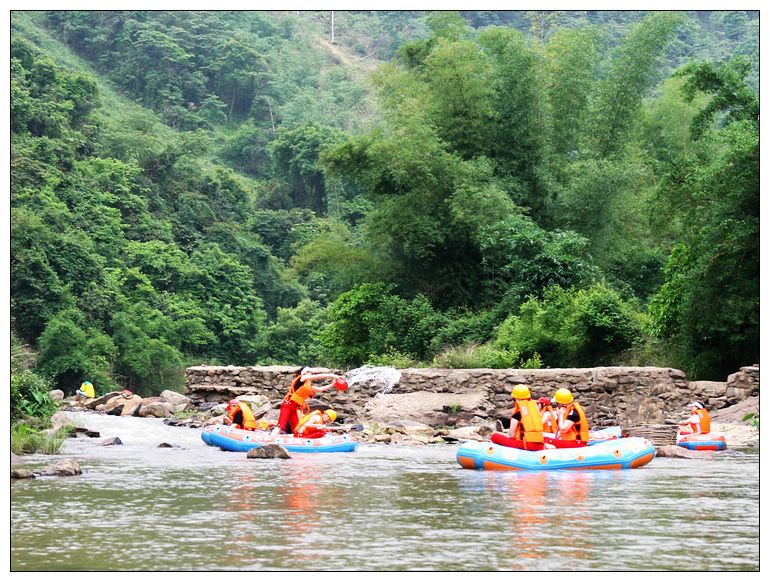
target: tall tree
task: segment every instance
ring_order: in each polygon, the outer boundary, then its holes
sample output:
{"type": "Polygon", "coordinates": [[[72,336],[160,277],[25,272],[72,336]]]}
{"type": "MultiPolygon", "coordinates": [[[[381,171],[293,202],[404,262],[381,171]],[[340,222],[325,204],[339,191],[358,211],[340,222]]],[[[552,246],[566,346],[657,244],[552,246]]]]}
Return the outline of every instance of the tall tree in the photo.
{"type": "Polygon", "coordinates": [[[629,131],[633,126],[645,95],[659,77],[659,65],[667,45],[672,38],[683,17],[680,13],[666,12],[658,12],[651,14],[639,23],[631,27],[625,39],[616,49],[605,77],[601,82],[593,113],[591,136],[596,155],[603,157],[619,154],[623,151],[629,131]]]}
{"type": "Polygon", "coordinates": [[[685,368],[697,377],[721,379],[741,365],[756,363],[759,357],[759,242],[759,99],[746,85],[745,78],[750,70],[745,61],[718,66],[700,63],[685,67],[680,73],[685,79],[685,94],[688,99],[704,92],[710,99],[692,126],[696,147],[693,154],[675,159],[660,189],[662,202],[670,213],[682,213],[685,229],[681,242],[674,247],[665,270],[665,283],[652,300],[650,308],[654,328],[659,336],[670,339],[685,368]]]}

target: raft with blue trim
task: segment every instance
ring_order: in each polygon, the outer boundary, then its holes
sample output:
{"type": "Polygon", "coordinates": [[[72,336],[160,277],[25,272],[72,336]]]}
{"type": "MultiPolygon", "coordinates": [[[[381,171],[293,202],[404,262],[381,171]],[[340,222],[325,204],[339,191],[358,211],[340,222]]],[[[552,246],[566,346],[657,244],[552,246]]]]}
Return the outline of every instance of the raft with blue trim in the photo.
{"type": "Polygon", "coordinates": [[[303,438],[285,434],[273,436],[268,431],[251,431],[238,429],[228,425],[213,425],[204,428],[201,434],[201,438],[206,444],[232,452],[247,452],[252,449],[270,444],[278,445],[284,448],[289,452],[302,453],[320,453],[353,452],[358,448],[358,442],[346,434],[327,434],[319,438],[303,438]]]}
{"type": "Polygon", "coordinates": [[[655,456],[655,447],[648,439],[641,437],[627,437],[598,442],[594,445],[576,448],[548,449],[537,451],[528,451],[486,442],[471,441],[463,443],[457,451],[456,458],[459,464],[465,469],[486,470],[570,470],[629,469],[641,467],[649,463],[655,456]]]}
{"type": "Polygon", "coordinates": [[[725,436],[719,433],[691,434],[687,434],[683,435],[678,433],[676,444],[690,450],[707,450],[716,451],[725,450],[727,447],[725,436]]]}

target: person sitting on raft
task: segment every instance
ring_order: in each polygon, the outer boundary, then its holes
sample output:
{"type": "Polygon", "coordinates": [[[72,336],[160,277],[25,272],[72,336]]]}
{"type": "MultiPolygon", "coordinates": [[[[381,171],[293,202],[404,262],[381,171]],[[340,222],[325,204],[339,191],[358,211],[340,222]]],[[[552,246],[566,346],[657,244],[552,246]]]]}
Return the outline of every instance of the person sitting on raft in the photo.
{"type": "Polygon", "coordinates": [[[508,436],[498,433],[492,433],[491,442],[501,445],[531,451],[542,450],[544,446],[543,427],[541,415],[536,403],[532,401],[529,386],[519,384],[514,386],[511,394],[515,401],[508,436]]]}
{"type": "Polygon", "coordinates": [[[241,402],[236,399],[229,402],[226,408],[226,415],[223,419],[223,423],[232,425],[235,428],[247,430],[257,430],[257,422],[253,412],[249,404],[245,402],[241,402]]]}
{"type": "Polygon", "coordinates": [[[683,435],[686,434],[706,434],[710,432],[710,415],[703,405],[698,401],[694,401],[686,406],[690,409],[691,415],[687,420],[679,423],[679,433],[683,435]]]}
{"type": "Polygon", "coordinates": [[[338,414],[332,409],[327,409],[323,411],[319,410],[312,411],[299,420],[294,430],[295,437],[310,438],[321,438],[327,433],[326,426],[336,420],[338,414]]]}
{"type": "Polygon", "coordinates": [[[564,387],[555,391],[554,398],[558,406],[557,417],[557,430],[553,439],[546,438],[546,442],[552,444],[558,448],[569,448],[586,446],[589,439],[589,425],[584,411],[581,405],[575,401],[571,392],[564,387]]]}
{"type": "Polygon", "coordinates": [[[538,399],[537,404],[541,414],[544,432],[555,434],[558,429],[558,423],[556,413],[553,408],[556,403],[557,402],[546,397],[542,397],[538,399]]]}
{"type": "Polygon", "coordinates": [[[307,399],[312,398],[319,392],[325,391],[335,387],[339,389],[346,389],[347,385],[344,379],[339,375],[331,373],[321,374],[313,374],[309,368],[305,367],[297,371],[288,391],[281,404],[278,422],[271,434],[274,436],[283,433],[292,434],[300,419],[300,413],[304,415],[310,412],[307,399]],[[313,381],[328,379],[333,381],[323,386],[314,386],[313,381]]]}

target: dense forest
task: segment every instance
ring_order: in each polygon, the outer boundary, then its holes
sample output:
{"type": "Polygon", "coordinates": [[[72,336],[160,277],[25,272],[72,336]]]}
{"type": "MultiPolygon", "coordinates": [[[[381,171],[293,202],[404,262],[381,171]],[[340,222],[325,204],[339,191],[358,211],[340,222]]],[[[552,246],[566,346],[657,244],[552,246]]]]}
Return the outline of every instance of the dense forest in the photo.
{"type": "Polygon", "coordinates": [[[123,386],[144,394],[182,386],[184,366],[199,363],[244,365],[303,364],[334,366],[560,367],[628,364],[673,366],[696,378],[718,380],[759,358],[759,15],[755,12],[166,12],[13,12],[11,18],[11,265],[12,389],[28,407],[41,387],[58,387],[71,394],[87,378],[102,392],[123,386]]]}

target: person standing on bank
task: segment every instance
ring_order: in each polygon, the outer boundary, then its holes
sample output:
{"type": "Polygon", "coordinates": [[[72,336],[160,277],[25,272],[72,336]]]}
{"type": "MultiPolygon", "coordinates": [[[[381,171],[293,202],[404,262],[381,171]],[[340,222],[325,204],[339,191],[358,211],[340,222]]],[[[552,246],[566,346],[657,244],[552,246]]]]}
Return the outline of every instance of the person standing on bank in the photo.
{"type": "Polygon", "coordinates": [[[297,371],[288,391],[281,404],[278,422],[272,432],[273,436],[283,433],[292,434],[302,416],[306,415],[309,411],[307,399],[315,397],[316,393],[323,392],[335,387],[341,390],[347,389],[347,384],[342,376],[331,373],[321,373],[313,374],[309,367],[304,367],[297,371]],[[332,380],[328,384],[317,386],[312,383],[319,380],[332,380]]]}

